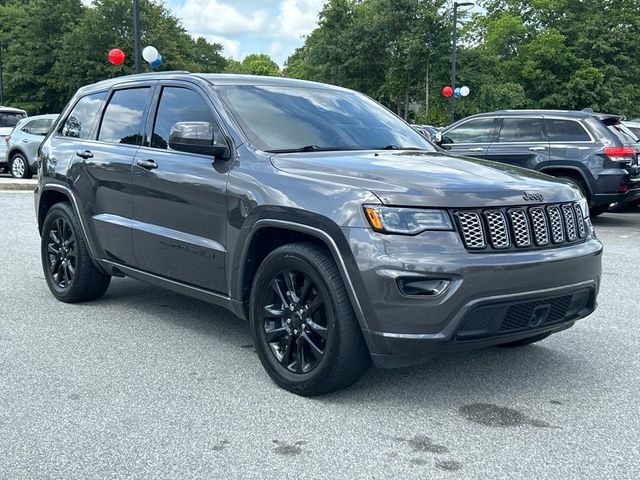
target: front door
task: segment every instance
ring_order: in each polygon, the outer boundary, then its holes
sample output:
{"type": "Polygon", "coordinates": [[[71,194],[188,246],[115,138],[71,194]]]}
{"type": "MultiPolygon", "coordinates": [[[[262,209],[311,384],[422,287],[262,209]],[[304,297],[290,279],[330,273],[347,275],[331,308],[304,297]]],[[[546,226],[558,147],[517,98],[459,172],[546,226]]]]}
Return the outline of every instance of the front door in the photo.
{"type": "Polygon", "coordinates": [[[549,145],[544,128],[542,116],[532,116],[528,117],[503,117],[496,141],[491,144],[486,159],[529,169],[536,169],[539,164],[549,160],[549,145]]]}
{"type": "Polygon", "coordinates": [[[155,115],[150,116],[149,125],[150,143],[137,152],[133,169],[133,240],[138,268],[150,273],[213,291],[226,292],[225,262],[226,224],[226,200],[225,193],[227,178],[225,162],[218,162],[212,156],[189,153],[172,149],[169,145],[169,133],[174,125],[181,122],[210,122],[214,127],[214,131],[219,134],[219,123],[212,107],[196,87],[162,81],[157,92],[155,115]]]}
{"type": "Polygon", "coordinates": [[[497,122],[496,118],[483,117],[479,118],[474,118],[460,123],[444,133],[442,140],[442,148],[456,155],[485,159],[490,145],[493,138],[497,122]]]}

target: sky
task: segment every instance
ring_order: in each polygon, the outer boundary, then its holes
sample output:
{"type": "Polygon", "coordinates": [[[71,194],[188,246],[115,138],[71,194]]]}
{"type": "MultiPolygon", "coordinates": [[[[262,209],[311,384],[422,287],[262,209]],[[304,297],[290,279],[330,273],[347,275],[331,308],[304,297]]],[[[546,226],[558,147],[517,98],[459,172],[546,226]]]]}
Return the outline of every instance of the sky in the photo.
{"type": "Polygon", "coordinates": [[[267,53],[281,66],[294,49],[304,43],[304,36],[311,32],[316,26],[318,14],[325,0],[164,0],[165,5],[180,19],[186,30],[194,36],[204,36],[208,41],[223,44],[225,56],[240,60],[249,53],[267,53]]]}

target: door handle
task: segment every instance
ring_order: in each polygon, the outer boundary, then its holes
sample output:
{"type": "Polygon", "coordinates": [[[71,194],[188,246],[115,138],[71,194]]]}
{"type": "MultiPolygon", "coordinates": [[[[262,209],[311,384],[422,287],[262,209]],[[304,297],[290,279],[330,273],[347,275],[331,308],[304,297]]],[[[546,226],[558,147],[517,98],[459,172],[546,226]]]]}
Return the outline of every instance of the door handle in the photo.
{"type": "Polygon", "coordinates": [[[153,169],[158,168],[158,166],[154,160],[149,159],[147,160],[138,160],[136,161],[136,165],[142,168],[149,170],[153,169]]]}
{"type": "Polygon", "coordinates": [[[29,139],[22,139],[23,144],[24,143],[28,143],[29,141],[29,139]]]}
{"type": "Polygon", "coordinates": [[[543,151],[547,148],[543,146],[538,146],[536,147],[530,147],[529,150],[533,152],[536,152],[543,151]]]}
{"type": "Polygon", "coordinates": [[[485,149],[481,147],[477,147],[479,148],[471,148],[467,150],[470,152],[484,152],[485,149]]]}
{"type": "Polygon", "coordinates": [[[93,158],[93,156],[94,156],[90,150],[85,150],[83,151],[76,151],[76,155],[81,158],[86,159],[93,158]]]}

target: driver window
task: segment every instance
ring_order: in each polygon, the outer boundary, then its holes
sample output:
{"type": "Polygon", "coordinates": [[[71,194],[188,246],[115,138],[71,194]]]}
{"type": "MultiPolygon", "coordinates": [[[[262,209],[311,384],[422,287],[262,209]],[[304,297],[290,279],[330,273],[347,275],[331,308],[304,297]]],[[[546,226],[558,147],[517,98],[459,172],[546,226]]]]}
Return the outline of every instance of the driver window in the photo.
{"type": "Polygon", "coordinates": [[[443,144],[457,144],[480,143],[491,143],[495,125],[495,120],[492,118],[482,118],[468,121],[450,130],[443,135],[443,144]]]}
{"type": "Polygon", "coordinates": [[[212,125],[216,138],[219,138],[219,131],[216,127],[216,122],[210,108],[201,96],[192,90],[180,87],[163,87],[156,115],[151,142],[151,148],[169,149],[169,135],[173,126],[177,123],[184,122],[206,122],[212,125]]]}

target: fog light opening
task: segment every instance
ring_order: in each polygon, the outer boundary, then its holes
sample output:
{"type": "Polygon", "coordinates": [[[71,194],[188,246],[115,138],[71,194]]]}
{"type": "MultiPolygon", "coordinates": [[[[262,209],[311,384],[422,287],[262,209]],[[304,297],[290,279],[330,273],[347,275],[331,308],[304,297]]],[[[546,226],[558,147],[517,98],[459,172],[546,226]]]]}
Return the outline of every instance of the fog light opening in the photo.
{"type": "Polygon", "coordinates": [[[398,288],[403,295],[410,296],[427,296],[434,297],[442,294],[447,289],[451,282],[446,279],[429,279],[412,277],[406,277],[397,279],[398,288]]]}

